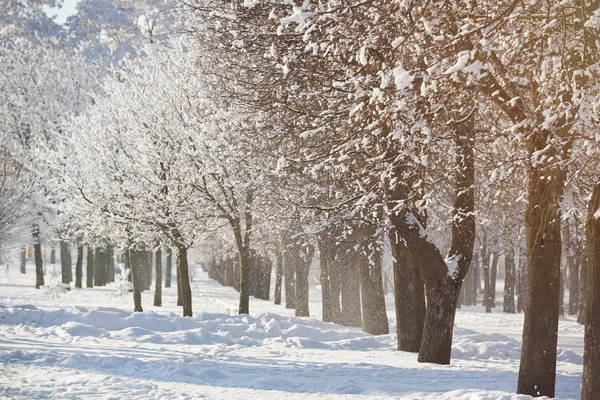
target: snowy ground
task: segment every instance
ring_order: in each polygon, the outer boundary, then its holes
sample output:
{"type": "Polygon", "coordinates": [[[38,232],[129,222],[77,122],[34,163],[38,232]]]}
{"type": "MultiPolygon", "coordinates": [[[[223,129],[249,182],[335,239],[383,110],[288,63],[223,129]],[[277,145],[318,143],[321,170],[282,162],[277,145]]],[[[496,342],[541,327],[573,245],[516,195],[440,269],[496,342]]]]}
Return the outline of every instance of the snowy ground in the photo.
{"type": "MultiPolygon", "coordinates": [[[[451,366],[441,366],[416,363],[416,354],[397,352],[395,334],[376,337],[351,328],[320,322],[320,294],[316,287],[311,292],[311,318],[295,318],[292,311],[265,301],[251,299],[251,316],[236,316],[238,294],[233,289],[222,287],[200,272],[193,281],[194,318],[182,318],[176,304],[176,289],[163,289],[163,307],[152,307],[153,292],[143,292],[144,313],[132,314],[132,298],[116,296],[115,283],[104,288],[74,289],[58,298],[43,297],[34,287],[33,267],[29,265],[28,274],[22,276],[16,267],[0,274],[0,398],[73,398],[132,399],[138,398],[191,399],[277,399],[282,398],[315,399],[362,398],[491,400],[526,399],[531,397],[515,394],[519,362],[522,315],[505,315],[497,308],[492,315],[483,313],[482,307],[467,307],[458,311],[451,366]]],[[[557,390],[558,399],[579,399],[582,371],[583,328],[569,317],[560,321],[557,390]]],[[[388,296],[388,315],[393,333],[395,329],[393,298],[388,296]]]]}

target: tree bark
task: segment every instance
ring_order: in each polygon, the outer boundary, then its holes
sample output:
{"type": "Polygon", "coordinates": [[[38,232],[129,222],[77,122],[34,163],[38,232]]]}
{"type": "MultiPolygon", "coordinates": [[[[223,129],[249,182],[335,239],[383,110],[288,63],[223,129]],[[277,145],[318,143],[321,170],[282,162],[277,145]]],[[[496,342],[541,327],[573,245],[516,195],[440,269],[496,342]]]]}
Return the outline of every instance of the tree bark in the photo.
{"type": "Polygon", "coordinates": [[[286,309],[295,309],[295,266],[293,263],[293,258],[291,254],[291,250],[287,247],[291,244],[289,238],[285,237],[283,241],[283,268],[285,291],[286,309]]]}
{"type": "Polygon", "coordinates": [[[94,259],[93,250],[91,246],[87,246],[86,269],[86,287],[91,289],[94,285],[93,286],[94,270],[94,259]]]}
{"type": "Polygon", "coordinates": [[[167,247],[166,252],[166,257],[165,284],[165,288],[169,288],[171,287],[172,275],[172,249],[169,247],[167,247]]]}
{"type": "MultiPolygon", "coordinates": [[[[559,202],[563,193],[565,174],[561,167],[540,163],[529,167],[528,202],[525,218],[526,230],[527,262],[526,282],[527,288],[520,369],[517,389],[519,394],[554,397],[555,392],[557,341],[559,313],[560,291],[561,239],[560,212],[559,202]]],[[[532,139],[539,141],[530,151],[544,149],[547,145],[548,136],[537,133],[532,139]]],[[[554,158],[551,150],[544,154],[551,160],[554,158]]]]}
{"type": "Polygon", "coordinates": [[[309,308],[309,282],[308,282],[310,267],[314,254],[314,246],[305,240],[295,240],[291,252],[296,273],[295,286],[295,316],[300,317],[307,317],[310,315],[309,308]]]}
{"type": "MultiPolygon", "coordinates": [[[[377,239],[371,239],[371,244],[364,249],[366,254],[361,254],[360,271],[361,300],[362,310],[362,331],[375,335],[383,335],[389,333],[389,325],[386,312],[385,297],[383,289],[382,274],[382,253],[377,243],[377,239]]],[[[369,240],[365,236],[364,240],[369,240]]]]}
{"type": "Polygon", "coordinates": [[[129,248],[128,251],[128,255],[127,259],[129,263],[130,275],[132,279],[133,293],[134,308],[134,312],[143,312],[141,296],[142,288],[142,271],[144,264],[146,256],[145,251],[141,250],[136,250],[129,248]]]}
{"type": "Polygon", "coordinates": [[[489,258],[488,249],[487,232],[483,231],[482,239],[481,254],[483,277],[484,284],[483,285],[483,298],[482,302],[485,307],[486,313],[491,313],[491,299],[490,276],[490,262],[489,258]]]}
{"type": "Polygon", "coordinates": [[[192,295],[190,283],[189,274],[187,254],[187,248],[183,245],[179,244],[177,247],[177,269],[178,279],[180,283],[181,287],[181,297],[184,317],[192,317],[192,295]]]}
{"type": "Polygon", "coordinates": [[[588,249],[588,254],[585,328],[584,345],[584,359],[582,385],[582,400],[592,400],[597,399],[600,392],[600,273],[600,181],[594,187],[591,199],[588,208],[588,214],[586,224],[586,234],[588,249]]]}
{"type": "Polygon", "coordinates": [[[276,244],[276,274],[275,287],[274,300],[274,304],[279,305],[281,304],[281,295],[283,272],[283,259],[282,254],[281,243],[278,241],[276,244]]]}
{"type": "Polygon", "coordinates": [[[42,255],[41,242],[39,228],[37,225],[34,225],[33,230],[34,255],[35,260],[36,272],[36,289],[38,289],[45,284],[44,279],[43,260],[42,255]]]}
{"type": "Polygon", "coordinates": [[[341,298],[342,324],[346,326],[358,327],[362,327],[362,317],[361,310],[359,266],[356,259],[356,255],[353,249],[353,244],[344,246],[345,254],[340,258],[344,259],[341,280],[341,298]]]}
{"type": "Polygon", "coordinates": [[[579,311],[578,315],[577,322],[581,324],[585,324],[585,307],[587,291],[588,290],[587,283],[587,276],[588,264],[587,249],[582,241],[579,242],[578,251],[579,257],[578,257],[580,268],[580,292],[579,311]]]}
{"type": "Polygon", "coordinates": [[[155,274],[155,282],[154,301],[153,305],[158,307],[162,306],[162,251],[160,247],[156,251],[155,274]]]}
{"type": "Polygon", "coordinates": [[[568,315],[574,315],[578,313],[579,299],[579,266],[576,262],[575,258],[574,242],[571,237],[569,223],[567,220],[563,229],[565,234],[564,241],[567,243],[563,245],[564,252],[563,256],[566,262],[565,268],[568,278],[569,293],[568,310],[568,315]]]}
{"type": "Polygon", "coordinates": [[[422,342],[419,352],[418,361],[449,365],[456,308],[462,282],[469,269],[472,259],[476,233],[474,210],[475,206],[474,185],[474,148],[475,134],[473,117],[454,126],[456,155],[454,198],[452,217],[452,244],[445,261],[436,247],[426,238],[426,234],[413,213],[408,214],[404,228],[410,228],[399,234],[407,241],[408,248],[413,258],[417,255],[424,281],[427,304],[422,342]]]}
{"type": "Polygon", "coordinates": [[[61,256],[61,278],[63,284],[70,284],[70,275],[69,273],[72,268],[72,263],[69,246],[66,242],[61,240],[59,243],[61,256]]]}
{"type": "Polygon", "coordinates": [[[425,320],[425,301],[424,284],[418,264],[412,259],[403,241],[396,232],[396,230],[391,230],[389,235],[393,259],[395,307],[396,311],[398,351],[418,352],[421,344],[422,338],[423,328],[425,320]]]}
{"type": "Polygon", "coordinates": [[[325,237],[319,237],[318,243],[319,251],[320,279],[322,290],[322,320],[325,322],[334,322],[334,315],[331,295],[330,272],[330,268],[331,260],[330,262],[331,245],[325,237]]]}
{"type": "Polygon", "coordinates": [[[496,293],[497,273],[499,258],[499,252],[496,250],[490,253],[492,258],[490,272],[489,293],[490,305],[491,309],[496,307],[495,301],[496,303],[496,293]]]}
{"type": "Polygon", "coordinates": [[[515,256],[514,247],[510,233],[507,227],[505,227],[504,238],[505,279],[503,306],[503,311],[506,313],[515,313],[515,263],[514,258],[515,256]]]}
{"type": "Polygon", "coordinates": [[[26,246],[24,246],[21,248],[20,255],[20,272],[23,274],[27,273],[26,272],[26,266],[27,254],[27,250],[26,246]]]}
{"type": "Polygon", "coordinates": [[[83,246],[78,246],[77,249],[76,269],[75,276],[75,287],[78,288],[82,288],[83,266],[83,246]]]}
{"type": "Polygon", "coordinates": [[[517,305],[517,312],[519,313],[523,312],[524,308],[526,293],[526,283],[525,274],[526,260],[524,248],[523,249],[520,245],[519,250],[519,261],[517,284],[518,288],[517,305]]]}

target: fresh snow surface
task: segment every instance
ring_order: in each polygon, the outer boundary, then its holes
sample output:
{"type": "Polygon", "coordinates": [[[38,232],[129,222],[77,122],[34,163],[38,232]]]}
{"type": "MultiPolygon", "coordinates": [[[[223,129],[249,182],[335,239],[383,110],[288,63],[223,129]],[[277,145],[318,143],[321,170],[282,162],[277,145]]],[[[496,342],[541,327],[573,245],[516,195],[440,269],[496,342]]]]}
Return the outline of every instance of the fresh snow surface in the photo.
{"type": "MultiPolygon", "coordinates": [[[[485,314],[482,307],[463,307],[457,314],[451,366],[417,363],[415,354],[396,351],[396,335],[373,336],[356,329],[320,321],[320,295],[318,286],[311,288],[310,318],[295,318],[292,311],[265,301],[251,299],[251,315],[236,315],[238,295],[233,289],[221,286],[197,270],[193,283],[194,318],[182,318],[176,303],[176,288],[163,289],[163,307],[152,307],[153,292],[143,292],[144,313],[132,313],[132,296],[118,297],[116,284],[92,289],[74,289],[54,299],[33,288],[35,278],[33,266],[28,264],[28,274],[20,274],[17,266],[0,273],[0,398],[123,399],[347,399],[525,400],[531,397],[515,394],[519,364],[522,315],[506,315],[497,305],[492,314],[485,314]]],[[[562,399],[579,399],[582,371],[583,328],[571,318],[562,318],[559,330],[557,396],[562,399]]],[[[395,332],[393,296],[387,295],[391,332],[395,332]]]]}

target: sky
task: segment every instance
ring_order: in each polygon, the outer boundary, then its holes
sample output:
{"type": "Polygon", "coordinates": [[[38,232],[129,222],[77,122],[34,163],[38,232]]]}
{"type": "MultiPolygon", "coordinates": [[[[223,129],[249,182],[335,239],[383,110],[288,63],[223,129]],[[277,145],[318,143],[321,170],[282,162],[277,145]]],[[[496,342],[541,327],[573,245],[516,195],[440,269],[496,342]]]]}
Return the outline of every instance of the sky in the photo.
{"type": "Polygon", "coordinates": [[[58,24],[64,24],[69,16],[76,14],[76,5],[79,0],[63,0],[63,4],[62,7],[52,7],[44,6],[44,10],[48,16],[55,16],[54,20],[58,24]]]}

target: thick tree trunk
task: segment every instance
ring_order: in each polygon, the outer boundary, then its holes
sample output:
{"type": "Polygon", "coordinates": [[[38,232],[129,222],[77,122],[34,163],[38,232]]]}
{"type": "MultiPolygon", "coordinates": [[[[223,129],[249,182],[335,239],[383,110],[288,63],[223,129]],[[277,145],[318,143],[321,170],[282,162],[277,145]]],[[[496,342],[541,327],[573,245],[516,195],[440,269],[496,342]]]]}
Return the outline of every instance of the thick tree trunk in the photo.
{"type": "Polygon", "coordinates": [[[72,263],[69,246],[66,242],[61,240],[59,243],[61,256],[61,278],[63,284],[70,284],[70,272],[72,268],[72,263]]]}
{"type": "Polygon", "coordinates": [[[38,289],[45,284],[44,279],[43,260],[42,255],[41,242],[39,228],[37,225],[34,225],[33,230],[34,255],[36,271],[36,289],[38,289]]]}
{"type": "Polygon", "coordinates": [[[382,274],[382,252],[374,239],[369,247],[364,249],[367,253],[361,254],[360,271],[361,300],[362,308],[362,327],[363,331],[374,335],[383,335],[389,333],[389,326],[386,312],[385,297],[383,289],[382,274]]]}
{"type": "Polygon", "coordinates": [[[362,318],[361,311],[359,265],[356,261],[356,256],[352,250],[352,253],[348,262],[344,263],[341,281],[341,296],[342,322],[344,326],[362,327],[362,318]]]}
{"type": "Polygon", "coordinates": [[[244,246],[240,249],[238,249],[238,253],[240,269],[240,290],[239,311],[238,309],[239,314],[249,314],[250,281],[249,266],[250,261],[249,258],[249,249],[244,246]]]}
{"type": "Polygon", "coordinates": [[[504,288],[503,311],[506,313],[515,313],[515,261],[514,247],[510,233],[507,228],[505,228],[504,239],[504,248],[505,270],[505,283],[504,288]]]}
{"type": "Polygon", "coordinates": [[[128,250],[128,255],[127,259],[129,263],[130,275],[132,279],[133,293],[134,308],[134,312],[143,312],[141,295],[142,289],[142,277],[143,269],[146,257],[145,251],[141,250],[134,250],[130,248],[128,250]]]}
{"type": "Polygon", "coordinates": [[[425,318],[425,301],[424,284],[418,264],[412,258],[406,248],[404,243],[395,230],[391,230],[389,235],[393,260],[395,305],[397,326],[398,351],[418,352],[421,344],[423,329],[425,318]]]}
{"type": "Polygon", "coordinates": [[[600,182],[594,186],[592,197],[588,207],[588,214],[586,226],[586,233],[588,249],[588,258],[585,329],[584,346],[584,360],[582,386],[582,400],[596,400],[600,392],[600,182]]]}
{"type": "MultiPolygon", "coordinates": [[[[520,369],[518,383],[518,393],[534,396],[543,396],[554,397],[555,391],[557,342],[560,294],[561,234],[559,202],[563,192],[564,182],[564,173],[560,167],[541,165],[530,166],[528,188],[528,203],[525,217],[527,245],[527,265],[526,280],[527,288],[520,369]]],[[[543,138],[535,137],[541,141],[535,145],[537,150],[544,149],[547,141],[543,138]]],[[[552,159],[552,153],[548,152],[548,159],[552,159]]]]}
{"type": "Polygon", "coordinates": [[[449,364],[451,353],[454,322],[456,310],[456,305],[460,290],[460,281],[455,281],[448,278],[445,284],[433,283],[427,286],[426,297],[427,295],[427,309],[424,325],[422,343],[419,351],[418,362],[424,362],[442,364],[449,364]]]}
{"type": "Polygon", "coordinates": [[[310,266],[312,262],[314,254],[314,246],[307,242],[306,244],[304,240],[300,240],[294,242],[294,248],[292,252],[294,259],[296,273],[295,288],[295,316],[300,317],[307,317],[310,315],[309,308],[309,284],[308,280],[309,276],[310,266]]]}
{"type": "Polygon", "coordinates": [[[83,266],[83,246],[78,246],[77,249],[76,269],[75,276],[75,287],[78,288],[82,288],[83,266]]]}
{"type": "Polygon", "coordinates": [[[274,304],[279,305],[281,304],[281,292],[282,288],[283,268],[283,258],[282,254],[281,243],[278,241],[276,244],[276,274],[275,287],[274,300],[274,304]]]}
{"type": "Polygon", "coordinates": [[[184,317],[192,317],[192,295],[190,283],[189,274],[187,254],[187,248],[183,245],[177,245],[177,271],[178,279],[180,283],[181,287],[181,297],[184,317]]]}
{"type": "Polygon", "coordinates": [[[422,343],[419,352],[418,361],[442,364],[449,364],[450,360],[455,313],[462,282],[469,269],[472,259],[475,240],[474,193],[474,145],[475,135],[473,118],[469,118],[455,127],[456,160],[454,198],[452,217],[452,244],[445,261],[435,246],[427,240],[426,234],[412,213],[408,214],[407,218],[411,215],[413,220],[408,219],[405,228],[410,227],[409,231],[400,232],[407,242],[408,249],[413,257],[418,256],[426,291],[427,305],[422,343]]]}
{"type": "Polygon", "coordinates": [[[86,269],[86,287],[91,289],[94,285],[93,286],[94,270],[94,259],[93,250],[91,246],[87,246],[86,269]]]}
{"type": "Polygon", "coordinates": [[[20,255],[20,272],[23,274],[27,273],[26,272],[27,249],[25,245],[21,248],[20,255]]]}
{"type": "Polygon", "coordinates": [[[176,276],[177,284],[177,306],[183,306],[183,299],[181,281],[180,279],[179,262],[177,254],[176,253],[176,258],[177,278],[176,276]]]}
{"type": "Polygon", "coordinates": [[[154,301],[153,305],[158,307],[162,306],[162,251],[160,247],[156,251],[155,274],[155,282],[154,301]]]}
{"type": "Polygon", "coordinates": [[[166,258],[165,263],[166,261],[165,280],[165,288],[169,288],[171,287],[172,275],[172,249],[169,247],[167,247],[166,252],[166,258]]]}

